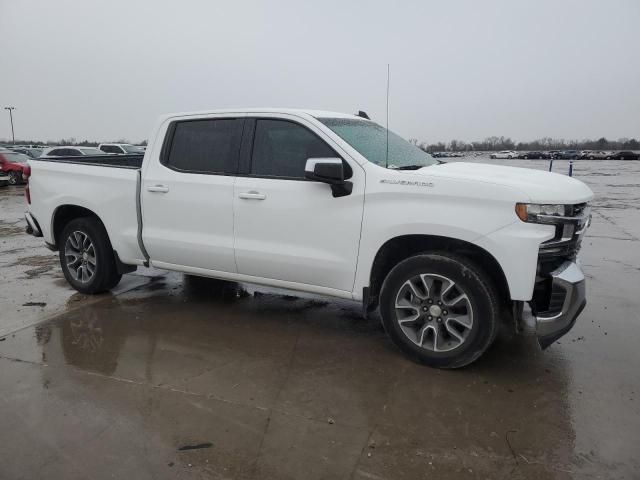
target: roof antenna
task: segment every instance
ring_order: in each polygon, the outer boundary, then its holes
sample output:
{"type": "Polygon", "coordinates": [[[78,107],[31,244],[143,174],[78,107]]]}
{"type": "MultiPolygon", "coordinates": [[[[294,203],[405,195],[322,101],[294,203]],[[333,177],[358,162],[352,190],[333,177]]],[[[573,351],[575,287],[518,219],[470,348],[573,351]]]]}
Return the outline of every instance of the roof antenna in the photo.
{"type": "Polygon", "coordinates": [[[387,64],[387,78],[386,101],[386,155],[385,168],[388,168],[389,140],[389,95],[390,73],[390,66],[391,65],[387,64]]]}

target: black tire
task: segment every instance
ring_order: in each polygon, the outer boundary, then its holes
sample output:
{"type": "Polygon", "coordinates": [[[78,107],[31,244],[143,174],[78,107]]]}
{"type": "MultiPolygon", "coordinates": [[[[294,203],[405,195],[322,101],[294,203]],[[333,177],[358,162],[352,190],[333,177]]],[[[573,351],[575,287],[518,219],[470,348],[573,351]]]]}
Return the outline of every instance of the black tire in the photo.
{"type": "Polygon", "coordinates": [[[10,171],[8,175],[9,179],[9,184],[12,185],[17,185],[21,183],[21,175],[19,172],[15,171],[10,171]]]}
{"type": "MultiPolygon", "coordinates": [[[[394,267],[387,276],[383,284],[380,295],[380,309],[383,325],[388,335],[395,345],[416,362],[439,368],[459,368],[470,364],[479,358],[493,342],[498,331],[498,322],[500,307],[495,287],[484,272],[472,262],[465,258],[442,252],[434,252],[417,255],[404,260],[394,267]],[[445,277],[456,283],[456,289],[465,294],[472,312],[472,324],[466,333],[465,341],[448,351],[438,351],[420,346],[408,337],[400,326],[395,306],[396,300],[407,281],[421,274],[426,274],[445,277]]],[[[449,330],[449,320],[445,319],[438,327],[443,339],[455,340],[453,336],[445,330],[449,330]]],[[[428,321],[423,317],[416,322],[424,321],[423,326],[428,321]]]]}
{"type": "Polygon", "coordinates": [[[117,270],[113,249],[105,229],[101,222],[96,217],[81,217],[70,221],[63,229],[58,239],[59,254],[62,270],[67,281],[78,291],[85,294],[94,294],[107,291],[116,286],[119,282],[122,276],[117,270]],[[95,263],[92,276],[84,282],[79,279],[72,273],[71,268],[67,264],[66,247],[69,237],[77,232],[86,236],[90,241],[93,247],[92,252],[94,253],[95,263]]]}

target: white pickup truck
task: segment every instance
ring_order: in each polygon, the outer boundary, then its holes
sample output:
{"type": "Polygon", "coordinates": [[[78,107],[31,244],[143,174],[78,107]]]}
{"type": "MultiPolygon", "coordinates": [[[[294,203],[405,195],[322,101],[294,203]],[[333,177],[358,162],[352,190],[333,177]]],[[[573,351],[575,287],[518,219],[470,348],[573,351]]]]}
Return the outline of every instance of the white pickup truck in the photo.
{"type": "Polygon", "coordinates": [[[361,301],[366,314],[379,308],[385,330],[393,342],[413,359],[435,367],[454,368],[472,363],[491,345],[501,321],[510,323],[519,331],[534,331],[543,349],[572,327],[585,303],[585,280],[575,258],[589,221],[592,191],[578,180],[553,173],[485,164],[443,163],[364,117],[330,112],[282,109],[248,109],[168,115],[160,119],[144,156],[51,158],[29,160],[27,231],[43,238],[50,248],[58,251],[65,278],[81,293],[98,293],[116,286],[123,274],[143,265],[209,277],[274,286],[361,301]]]}

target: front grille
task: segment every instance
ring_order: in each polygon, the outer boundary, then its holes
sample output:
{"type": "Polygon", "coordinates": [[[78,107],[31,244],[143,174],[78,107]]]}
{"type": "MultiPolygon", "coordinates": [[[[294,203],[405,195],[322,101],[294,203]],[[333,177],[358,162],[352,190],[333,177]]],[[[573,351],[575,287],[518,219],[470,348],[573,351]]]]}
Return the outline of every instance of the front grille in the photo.
{"type": "Polygon", "coordinates": [[[554,270],[567,260],[571,261],[575,259],[580,249],[582,238],[590,221],[590,205],[587,203],[579,203],[571,206],[570,214],[555,225],[555,234],[553,238],[542,243],[539,250],[538,275],[542,275],[547,274],[554,270]]]}
{"type": "Polygon", "coordinates": [[[589,207],[589,203],[579,203],[581,204],[576,204],[572,206],[572,210],[571,217],[578,217],[582,216],[583,212],[589,207]]]}

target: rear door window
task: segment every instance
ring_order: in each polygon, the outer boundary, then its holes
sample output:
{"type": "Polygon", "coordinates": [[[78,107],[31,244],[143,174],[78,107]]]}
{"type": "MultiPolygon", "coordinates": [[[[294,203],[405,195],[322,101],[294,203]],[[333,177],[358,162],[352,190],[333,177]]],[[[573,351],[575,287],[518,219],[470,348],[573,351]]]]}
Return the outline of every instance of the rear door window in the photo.
{"type": "Polygon", "coordinates": [[[242,119],[203,119],[201,120],[178,121],[173,126],[172,138],[169,150],[163,162],[167,167],[184,172],[212,174],[218,174],[233,173],[237,171],[237,166],[243,121],[242,119]]]}

